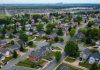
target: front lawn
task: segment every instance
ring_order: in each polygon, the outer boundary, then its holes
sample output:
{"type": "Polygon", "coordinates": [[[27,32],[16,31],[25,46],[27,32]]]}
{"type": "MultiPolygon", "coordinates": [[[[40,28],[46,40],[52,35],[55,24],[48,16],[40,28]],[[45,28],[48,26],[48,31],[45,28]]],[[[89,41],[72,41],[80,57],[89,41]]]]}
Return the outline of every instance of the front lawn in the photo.
{"type": "Polygon", "coordinates": [[[92,65],[87,62],[80,62],[79,65],[83,67],[85,67],[89,69],[91,66],[92,65]]]}
{"type": "Polygon", "coordinates": [[[61,48],[57,47],[52,47],[53,50],[61,50],[61,48]]]}
{"type": "Polygon", "coordinates": [[[6,47],[10,47],[11,45],[12,44],[8,43],[7,42],[6,47]]]}
{"type": "Polygon", "coordinates": [[[8,63],[7,62],[12,59],[12,56],[8,57],[6,57],[5,60],[1,61],[4,63],[8,63]]]}
{"type": "Polygon", "coordinates": [[[25,48],[22,52],[27,52],[29,50],[25,48]]]}
{"type": "Polygon", "coordinates": [[[65,60],[65,61],[70,62],[74,62],[75,60],[75,58],[69,57],[68,56],[65,60]]]}
{"type": "Polygon", "coordinates": [[[33,41],[43,41],[45,39],[41,38],[37,38],[33,41]]]}
{"type": "Polygon", "coordinates": [[[36,45],[34,43],[32,46],[28,46],[31,48],[36,48],[36,45]]]}
{"type": "Polygon", "coordinates": [[[43,58],[48,60],[52,60],[54,57],[54,52],[49,52],[51,53],[47,53],[43,58]]]}
{"type": "Polygon", "coordinates": [[[61,63],[63,64],[60,64],[56,70],[59,70],[59,68],[64,67],[69,67],[70,69],[71,70],[81,70],[83,69],[78,69],[72,66],[65,63],[61,63]]]}
{"type": "Polygon", "coordinates": [[[24,66],[25,67],[36,68],[37,69],[43,66],[46,62],[47,61],[41,60],[38,62],[32,62],[27,59],[26,59],[22,61],[21,61],[17,64],[15,65],[20,66],[24,66]]]}

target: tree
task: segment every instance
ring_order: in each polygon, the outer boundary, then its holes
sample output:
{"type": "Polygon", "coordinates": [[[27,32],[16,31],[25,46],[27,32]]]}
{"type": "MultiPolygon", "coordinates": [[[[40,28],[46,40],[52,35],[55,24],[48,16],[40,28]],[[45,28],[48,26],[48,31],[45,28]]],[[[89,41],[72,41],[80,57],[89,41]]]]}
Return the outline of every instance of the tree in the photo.
{"type": "Polygon", "coordinates": [[[57,62],[59,62],[61,58],[62,55],[60,51],[56,51],[55,54],[55,58],[57,62]]]}
{"type": "Polygon", "coordinates": [[[63,38],[59,38],[59,41],[62,42],[65,40],[63,38]]]}
{"type": "Polygon", "coordinates": [[[20,51],[24,52],[23,51],[25,50],[22,44],[20,47],[20,51]]]}
{"type": "Polygon", "coordinates": [[[41,32],[39,31],[42,31],[44,29],[43,26],[43,24],[38,24],[36,25],[37,31],[41,32]]]}
{"type": "Polygon", "coordinates": [[[48,21],[48,16],[44,16],[42,19],[43,21],[47,23],[48,21]]]}
{"type": "Polygon", "coordinates": [[[93,21],[89,21],[87,25],[89,27],[90,27],[95,24],[93,21]]]}
{"type": "Polygon", "coordinates": [[[71,20],[71,16],[69,16],[71,15],[67,16],[65,21],[68,22],[72,21],[71,20]]]}
{"type": "Polygon", "coordinates": [[[46,27],[46,33],[49,34],[53,31],[53,29],[55,26],[55,24],[50,22],[49,22],[46,27]]]}
{"type": "Polygon", "coordinates": [[[42,18],[42,16],[38,14],[34,14],[33,16],[33,20],[34,18],[35,22],[38,22],[38,19],[41,18],[42,18]]]}
{"type": "Polygon", "coordinates": [[[60,37],[61,36],[63,35],[63,32],[61,28],[58,28],[57,33],[60,37]]]}
{"type": "Polygon", "coordinates": [[[27,43],[29,44],[27,45],[32,46],[33,45],[33,41],[31,41],[27,43]]]}
{"type": "Polygon", "coordinates": [[[13,51],[13,58],[17,58],[18,56],[17,52],[15,51],[13,51]]]}
{"type": "Polygon", "coordinates": [[[58,36],[57,38],[56,36],[54,39],[55,42],[58,42],[59,40],[58,36]]]}
{"type": "Polygon", "coordinates": [[[74,20],[76,22],[78,22],[79,26],[81,21],[82,21],[82,17],[80,16],[76,16],[74,20]]]}
{"type": "Polygon", "coordinates": [[[71,37],[75,35],[75,31],[76,32],[74,28],[73,27],[69,33],[71,37]]]}
{"type": "Polygon", "coordinates": [[[75,42],[77,41],[68,41],[66,45],[65,46],[64,50],[67,56],[68,55],[72,57],[76,57],[75,58],[79,56],[79,48],[77,43],[75,42]]]}
{"type": "Polygon", "coordinates": [[[21,32],[19,38],[24,41],[26,41],[24,42],[28,41],[28,36],[26,34],[22,33],[21,32]]]}
{"type": "Polygon", "coordinates": [[[99,70],[99,68],[97,64],[95,63],[91,65],[93,66],[90,67],[90,70],[99,70]]]}

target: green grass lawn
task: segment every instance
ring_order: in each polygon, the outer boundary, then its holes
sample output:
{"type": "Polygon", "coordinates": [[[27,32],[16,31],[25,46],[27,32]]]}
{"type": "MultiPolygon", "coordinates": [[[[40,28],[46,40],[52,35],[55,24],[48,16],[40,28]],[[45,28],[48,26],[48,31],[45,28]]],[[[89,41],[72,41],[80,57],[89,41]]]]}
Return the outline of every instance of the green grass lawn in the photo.
{"type": "Polygon", "coordinates": [[[70,69],[71,70],[81,70],[83,69],[78,69],[72,66],[65,63],[61,63],[63,64],[60,64],[56,70],[59,70],[59,68],[65,66],[65,67],[69,67],[70,69]]]}
{"type": "Polygon", "coordinates": [[[69,57],[68,56],[65,60],[65,61],[70,62],[74,62],[75,60],[75,58],[69,57]]]}
{"type": "Polygon", "coordinates": [[[19,66],[30,67],[32,68],[33,63],[31,62],[27,59],[25,60],[24,60],[20,62],[17,64],[15,65],[19,66]]]}
{"type": "Polygon", "coordinates": [[[41,38],[36,38],[35,41],[43,41],[45,39],[41,38]]]}
{"type": "Polygon", "coordinates": [[[21,52],[27,52],[29,50],[25,48],[24,51],[21,52]]]}
{"type": "Polygon", "coordinates": [[[43,65],[47,62],[42,60],[41,60],[38,62],[32,62],[27,59],[26,59],[22,61],[15,65],[20,66],[24,66],[25,67],[36,68],[36,69],[40,68],[40,65],[43,65]]]}
{"type": "Polygon", "coordinates": [[[6,57],[5,60],[1,61],[4,63],[8,63],[7,62],[12,59],[12,56],[8,57],[6,57]]]}
{"type": "Polygon", "coordinates": [[[52,47],[53,50],[61,50],[61,48],[57,47],[52,47]]]}
{"type": "Polygon", "coordinates": [[[83,67],[85,67],[89,69],[91,66],[92,65],[87,62],[80,62],[79,65],[83,67]]]}
{"type": "Polygon", "coordinates": [[[28,46],[31,48],[36,48],[36,45],[34,43],[32,46],[28,46]]]}
{"type": "Polygon", "coordinates": [[[6,47],[10,47],[11,45],[12,44],[8,43],[7,42],[6,47]]]}
{"type": "Polygon", "coordinates": [[[54,52],[49,52],[51,53],[47,53],[43,58],[49,60],[49,59],[53,59],[54,57],[54,52]]]}

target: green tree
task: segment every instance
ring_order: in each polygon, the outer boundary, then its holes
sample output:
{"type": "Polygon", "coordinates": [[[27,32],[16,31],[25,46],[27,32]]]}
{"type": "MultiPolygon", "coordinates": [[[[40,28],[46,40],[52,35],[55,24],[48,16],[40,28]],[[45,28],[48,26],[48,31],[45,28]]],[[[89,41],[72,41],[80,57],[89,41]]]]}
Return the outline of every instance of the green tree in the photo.
{"type": "Polygon", "coordinates": [[[74,28],[73,27],[69,33],[71,37],[75,35],[75,31],[76,32],[74,28]]]}
{"type": "Polygon", "coordinates": [[[76,16],[74,20],[76,22],[78,22],[79,26],[81,21],[82,21],[82,17],[80,16],[76,16]]]}
{"type": "Polygon", "coordinates": [[[25,50],[23,46],[21,44],[20,49],[20,51],[24,52],[23,51],[25,50]]]}
{"type": "Polygon", "coordinates": [[[65,21],[68,22],[72,21],[71,20],[71,16],[69,16],[71,15],[67,16],[65,21]]]}
{"type": "Polygon", "coordinates": [[[55,42],[58,42],[59,40],[58,36],[57,38],[56,36],[54,39],[55,42]]]}
{"type": "Polygon", "coordinates": [[[17,52],[15,51],[13,51],[13,58],[17,58],[18,56],[17,52]]]}
{"type": "Polygon", "coordinates": [[[44,28],[42,27],[45,25],[41,24],[38,24],[36,25],[37,31],[41,32],[39,31],[43,31],[44,28]]]}
{"type": "Polygon", "coordinates": [[[32,46],[33,45],[33,41],[31,41],[27,43],[29,44],[27,45],[32,46]]]}
{"type": "Polygon", "coordinates": [[[47,23],[48,21],[48,16],[44,16],[42,19],[43,21],[47,23]]]}
{"type": "Polygon", "coordinates": [[[59,36],[63,36],[63,32],[61,28],[58,28],[57,33],[59,36]]]}
{"type": "Polygon", "coordinates": [[[87,25],[89,27],[90,27],[96,23],[92,21],[89,21],[87,25]]]}
{"type": "Polygon", "coordinates": [[[26,41],[24,42],[28,41],[28,36],[24,33],[20,33],[20,34],[19,38],[24,41],[26,41]]]}
{"type": "Polygon", "coordinates": [[[38,19],[42,18],[42,16],[38,14],[34,14],[33,16],[33,20],[34,18],[35,22],[38,22],[38,19]]]}
{"type": "Polygon", "coordinates": [[[65,40],[63,38],[59,38],[59,41],[62,42],[65,40]]]}
{"type": "Polygon", "coordinates": [[[57,62],[59,62],[61,58],[62,55],[60,51],[56,51],[55,54],[55,58],[57,62]]]}
{"type": "Polygon", "coordinates": [[[52,32],[55,26],[55,23],[53,23],[49,22],[46,26],[46,33],[49,34],[52,32]]]}
{"type": "Polygon", "coordinates": [[[65,46],[64,50],[67,56],[68,55],[72,57],[76,57],[75,58],[79,56],[79,48],[77,43],[75,42],[77,41],[68,41],[66,45],[65,46]]]}

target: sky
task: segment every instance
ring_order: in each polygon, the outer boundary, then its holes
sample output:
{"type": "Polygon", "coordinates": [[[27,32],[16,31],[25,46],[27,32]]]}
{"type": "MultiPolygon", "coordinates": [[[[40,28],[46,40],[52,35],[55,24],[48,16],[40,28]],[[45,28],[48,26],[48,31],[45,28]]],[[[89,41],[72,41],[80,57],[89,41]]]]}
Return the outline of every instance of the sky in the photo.
{"type": "Polygon", "coordinates": [[[20,3],[35,3],[33,4],[40,3],[61,3],[59,2],[64,3],[99,3],[100,5],[100,0],[0,0],[0,4],[7,4],[20,3]]]}

